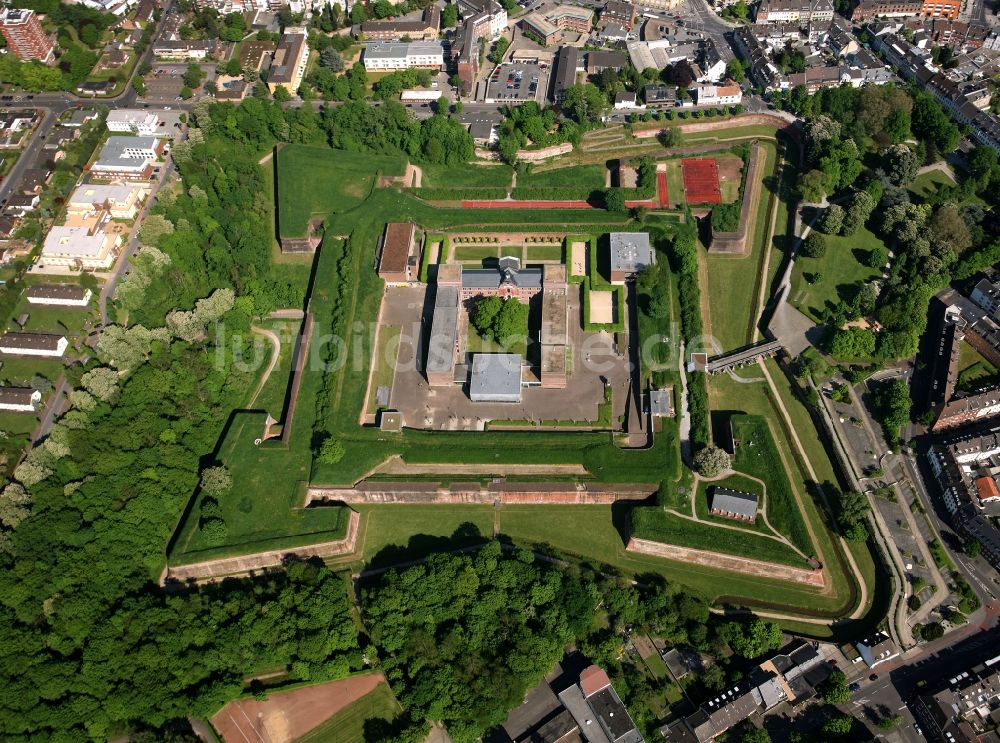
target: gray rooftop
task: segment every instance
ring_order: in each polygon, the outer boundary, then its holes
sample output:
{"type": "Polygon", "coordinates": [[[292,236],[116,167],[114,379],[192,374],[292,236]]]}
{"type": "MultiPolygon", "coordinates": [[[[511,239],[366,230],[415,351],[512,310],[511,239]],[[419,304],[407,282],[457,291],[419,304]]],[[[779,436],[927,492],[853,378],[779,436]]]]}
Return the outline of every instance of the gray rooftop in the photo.
{"type": "Polygon", "coordinates": [[[721,487],[715,487],[712,494],[711,509],[740,515],[752,519],[756,517],[758,500],[758,496],[753,494],[721,487]]]}
{"type": "Polygon", "coordinates": [[[427,359],[425,367],[427,372],[450,372],[454,367],[455,341],[456,343],[459,306],[459,287],[438,285],[436,293],[427,359]]]}
{"type": "Polygon", "coordinates": [[[653,416],[664,417],[668,417],[673,415],[674,411],[672,399],[672,388],[650,391],[650,411],[653,416]]]}
{"type": "Polygon", "coordinates": [[[474,354],[473,359],[470,386],[470,397],[473,402],[521,402],[521,375],[522,357],[518,354],[474,354]]]}
{"type": "Polygon", "coordinates": [[[100,165],[108,167],[120,166],[123,160],[143,160],[146,158],[135,158],[128,153],[129,150],[155,150],[159,145],[159,140],[154,137],[124,136],[110,136],[102,149],[95,165],[100,165]]]}
{"type": "Polygon", "coordinates": [[[610,267],[612,272],[637,273],[647,266],[655,263],[655,257],[650,244],[649,233],[641,232],[610,233],[610,267]]]}
{"type": "Polygon", "coordinates": [[[394,42],[371,44],[364,49],[364,57],[374,59],[393,59],[415,55],[443,55],[443,45],[437,41],[415,41],[413,42],[394,42]]]}
{"type": "Polygon", "coordinates": [[[509,284],[521,288],[541,288],[543,272],[540,267],[532,267],[519,269],[510,267],[502,269],[498,267],[481,269],[469,268],[462,268],[462,288],[487,288],[494,289],[505,284],[509,284]]]}

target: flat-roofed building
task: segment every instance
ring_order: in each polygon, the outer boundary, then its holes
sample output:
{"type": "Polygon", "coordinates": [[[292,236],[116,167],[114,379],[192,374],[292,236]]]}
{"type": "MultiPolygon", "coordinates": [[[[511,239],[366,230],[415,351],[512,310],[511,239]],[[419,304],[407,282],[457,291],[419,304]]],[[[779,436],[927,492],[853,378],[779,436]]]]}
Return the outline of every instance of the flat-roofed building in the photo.
{"type": "Polygon", "coordinates": [[[426,69],[440,69],[444,63],[444,49],[440,42],[434,41],[422,41],[420,42],[380,43],[368,45],[364,50],[362,60],[367,70],[373,71],[409,69],[413,68],[426,69]]]}
{"type": "Polygon", "coordinates": [[[405,283],[410,281],[415,273],[417,261],[416,256],[416,225],[411,222],[392,222],[387,224],[380,246],[378,257],[378,275],[388,283],[405,283]]]}
{"type": "Polygon", "coordinates": [[[66,283],[64,284],[40,284],[29,287],[26,293],[29,304],[38,305],[78,307],[87,306],[92,298],[92,290],[78,284],[66,283]]]}
{"type": "Polygon", "coordinates": [[[34,10],[23,8],[8,8],[0,12],[0,28],[5,38],[8,47],[15,57],[24,61],[36,60],[48,64],[54,62],[54,48],[52,42],[46,34],[37,15],[34,10]]]}
{"type": "Polygon", "coordinates": [[[159,132],[160,120],[158,114],[144,109],[117,109],[109,112],[106,121],[106,125],[109,131],[120,133],[125,133],[143,136],[156,136],[159,132]]]}
{"type": "Polygon", "coordinates": [[[304,28],[288,28],[282,36],[274,54],[267,80],[268,87],[272,94],[279,88],[283,88],[292,95],[296,94],[301,84],[307,68],[310,51],[307,42],[307,35],[304,28]]]}
{"type": "Polygon", "coordinates": [[[460,267],[456,265],[439,267],[438,276],[425,371],[430,386],[450,385],[455,383],[455,363],[458,323],[460,307],[460,267]]]}
{"type": "Polygon", "coordinates": [[[474,402],[488,402],[519,403],[521,399],[522,356],[518,354],[490,353],[473,354],[472,368],[470,380],[470,399],[474,402]]]}
{"type": "Polygon", "coordinates": [[[580,33],[588,33],[592,26],[594,14],[592,9],[566,4],[560,4],[541,11],[534,11],[521,18],[521,22],[524,29],[538,36],[547,44],[560,41],[565,31],[580,33]]]}
{"type": "Polygon", "coordinates": [[[546,264],[543,268],[543,287],[541,311],[542,317],[539,335],[540,355],[540,380],[543,388],[564,388],[566,384],[567,367],[566,363],[567,347],[569,341],[568,324],[568,300],[567,273],[565,264],[546,264]]]}
{"type": "Polygon", "coordinates": [[[114,264],[122,239],[119,233],[100,230],[92,231],[81,227],[53,226],[44,241],[39,263],[45,266],[65,266],[83,269],[99,270],[109,268],[114,264]]]}
{"type": "Polygon", "coordinates": [[[95,177],[108,179],[147,180],[154,174],[154,164],[164,149],[164,143],[162,139],[154,137],[138,137],[115,135],[108,139],[90,170],[95,177]]]}
{"type": "Polygon", "coordinates": [[[0,387],[0,410],[15,412],[36,412],[41,399],[41,391],[28,387],[0,387]]]}
{"type": "Polygon", "coordinates": [[[715,515],[754,523],[757,514],[758,496],[753,494],[716,486],[713,490],[710,500],[710,512],[715,515]]]}
{"type": "Polygon", "coordinates": [[[649,233],[641,232],[622,232],[609,235],[611,283],[623,284],[628,279],[633,277],[645,268],[655,263],[655,254],[650,244],[649,233]]]}
{"type": "MultiPolygon", "coordinates": [[[[596,719],[603,736],[611,743],[643,743],[643,739],[624,704],[613,687],[607,674],[600,666],[592,665],[580,673],[579,687],[588,708],[596,719]]],[[[588,739],[592,739],[587,727],[588,739]]],[[[587,726],[590,719],[582,723],[587,726]]]]}
{"type": "Polygon", "coordinates": [[[68,198],[68,213],[77,213],[84,214],[91,211],[106,211],[113,219],[135,219],[150,189],[140,184],[98,184],[86,183],[77,187],[68,198]]]}
{"type": "Polygon", "coordinates": [[[55,357],[61,357],[65,352],[68,346],[68,341],[65,336],[54,334],[24,332],[26,333],[6,332],[0,339],[0,352],[12,355],[55,357]]]}

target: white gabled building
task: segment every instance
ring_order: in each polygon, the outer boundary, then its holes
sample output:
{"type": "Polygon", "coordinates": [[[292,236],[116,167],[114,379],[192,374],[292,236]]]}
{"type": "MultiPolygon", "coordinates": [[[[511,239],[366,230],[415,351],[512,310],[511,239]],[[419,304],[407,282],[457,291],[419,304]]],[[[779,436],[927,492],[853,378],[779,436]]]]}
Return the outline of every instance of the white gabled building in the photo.
{"type": "Polygon", "coordinates": [[[26,333],[6,332],[0,339],[0,353],[19,355],[53,357],[61,357],[65,352],[68,346],[68,341],[65,336],[54,334],[24,332],[26,333]]]}
{"type": "Polygon", "coordinates": [[[444,51],[441,42],[429,42],[381,43],[368,45],[364,50],[362,59],[366,69],[370,71],[397,70],[416,68],[433,69],[440,69],[444,63],[444,51]]]}
{"type": "Polygon", "coordinates": [[[15,387],[0,387],[0,410],[19,412],[37,412],[37,407],[41,400],[41,393],[38,389],[15,387]]]}
{"type": "Polygon", "coordinates": [[[67,284],[41,284],[30,286],[26,293],[29,304],[37,305],[83,307],[88,305],[93,295],[92,290],[77,284],[65,283],[67,284]]]}
{"type": "MultiPolygon", "coordinates": [[[[112,132],[145,136],[157,136],[160,122],[158,114],[142,109],[119,109],[110,111],[107,116],[106,123],[107,129],[112,132]]],[[[163,136],[167,135],[166,131],[163,136]]]]}
{"type": "Polygon", "coordinates": [[[740,104],[742,100],[742,91],[739,85],[731,80],[722,85],[701,84],[692,86],[690,90],[694,100],[694,105],[700,106],[711,105],[718,105],[723,106],[740,104]]]}

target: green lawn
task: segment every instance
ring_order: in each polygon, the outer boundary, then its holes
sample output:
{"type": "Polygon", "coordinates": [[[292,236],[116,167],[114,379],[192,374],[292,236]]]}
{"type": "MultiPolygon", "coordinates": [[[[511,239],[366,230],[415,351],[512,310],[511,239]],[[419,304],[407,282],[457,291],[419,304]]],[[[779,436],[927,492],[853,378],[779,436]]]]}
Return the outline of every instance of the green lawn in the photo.
{"type": "Polygon", "coordinates": [[[518,176],[517,184],[519,188],[567,188],[599,190],[604,189],[607,169],[604,165],[578,165],[566,167],[541,169],[535,166],[530,173],[523,173],[518,176]]]}
{"type": "Polygon", "coordinates": [[[347,706],[326,721],[295,741],[295,743],[367,743],[364,728],[365,721],[376,718],[391,721],[402,711],[387,683],[382,683],[360,699],[347,706]]]}
{"type": "Polygon", "coordinates": [[[362,548],[360,556],[364,563],[372,567],[386,566],[417,558],[443,546],[448,549],[475,543],[493,535],[494,509],[488,505],[421,505],[399,504],[395,505],[357,505],[356,510],[361,514],[362,548]]]}
{"type": "Polygon", "coordinates": [[[682,204],[686,202],[683,180],[683,175],[681,159],[675,158],[667,161],[666,164],[668,195],[671,205],[682,204]]]}
{"type": "Polygon", "coordinates": [[[559,261],[563,260],[563,247],[560,245],[527,245],[525,248],[525,261],[559,261]]]}
{"type": "Polygon", "coordinates": [[[918,176],[907,189],[919,199],[925,199],[937,191],[938,187],[942,185],[955,186],[955,182],[945,173],[939,170],[932,170],[918,176]]]}
{"type": "MultiPolygon", "coordinates": [[[[301,327],[301,321],[270,320],[263,324],[263,327],[275,333],[280,338],[280,346],[278,362],[266,381],[253,405],[253,409],[264,410],[277,420],[281,421],[290,379],[292,350],[301,327]]],[[[269,362],[273,348],[270,342],[260,336],[256,336],[261,344],[259,354],[264,369],[269,362]]]]}
{"type": "Polygon", "coordinates": [[[500,246],[496,244],[455,244],[453,248],[453,260],[458,261],[481,261],[488,258],[499,258],[500,246]]]}
{"type": "Polygon", "coordinates": [[[964,340],[960,347],[959,373],[956,384],[956,390],[971,391],[986,385],[996,378],[999,372],[996,367],[964,340]]]}
{"type": "MultiPolygon", "coordinates": [[[[695,500],[695,505],[698,518],[705,521],[739,527],[765,534],[774,534],[764,523],[763,519],[759,517],[755,523],[738,522],[722,517],[712,515],[709,510],[710,497],[714,488],[721,487],[754,494],[760,498],[763,492],[761,485],[747,477],[737,474],[718,481],[709,482],[699,482],[695,500]]],[[[683,509],[684,513],[688,513],[688,509],[683,509]]]]}
{"type": "MultiPolygon", "coordinates": [[[[755,220],[754,236],[748,256],[737,256],[706,252],[702,257],[707,263],[708,287],[707,285],[711,334],[721,346],[723,351],[729,351],[746,345],[751,342],[757,319],[757,302],[759,287],[763,280],[762,270],[765,236],[769,227],[771,195],[767,188],[762,188],[760,201],[755,220]]],[[[775,170],[776,152],[772,143],[763,142],[766,159],[763,171],[765,177],[771,176],[775,170]]]]}
{"type": "Polygon", "coordinates": [[[823,311],[843,301],[851,302],[864,283],[880,276],[880,270],[871,268],[864,263],[873,250],[883,245],[882,241],[865,227],[852,236],[824,236],[828,247],[825,255],[821,258],[797,257],[794,265],[790,300],[794,306],[819,323],[823,311]],[[818,273],[821,277],[818,282],[814,278],[818,273]]]}
{"type": "Polygon", "coordinates": [[[228,528],[227,538],[222,543],[214,542],[200,528],[200,500],[188,516],[171,554],[171,560],[175,564],[339,539],[347,532],[347,508],[302,508],[304,495],[301,483],[308,479],[308,462],[280,443],[255,444],[254,439],[262,435],[265,417],[264,413],[237,413],[219,452],[219,458],[231,471],[233,478],[232,489],[218,498],[221,515],[228,528]]]}
{"type": "Polygon", "coordinates": [[[392,387],[395,374],[396,364],[399,348],[399,337],[403,328],[399,326],[383,326],[379,328],[378,343],[373,363],[373,372],[369,397],[366,408],[367,412],[374,413],[377,408],[377,392],[379,387],[392,387]]]}
{"type": "Polygon", "coordinates": [[[423,172],[421,187],[448,188],[479,187],[510,187],[514,170],[509,166],[504,164],[486,165],[463,165],[459,166],[449,165],[428,164],[421,166],[423,172]]]}
{"type": "Polygon", "coordinates": [[[324,218],[332,212],[342,212],[358,205],[368,196],[378,176],[402,176],[407,162],[403,157],[340,151],[304,145],[287,145],[278,151],[278,210],[281,236],[297,237],[306,235],[309,220],[315,217],[324,218]]]}
{"type": "Polygon", "coordinates": [[[467,351],[471,353],[514,353],[526,358],[528,342],[528,329],[525,325],[522,333],[516,338],[505,346],[497,342],[487,340],[481,337],[470,322],[468,328],[467,351]]]}

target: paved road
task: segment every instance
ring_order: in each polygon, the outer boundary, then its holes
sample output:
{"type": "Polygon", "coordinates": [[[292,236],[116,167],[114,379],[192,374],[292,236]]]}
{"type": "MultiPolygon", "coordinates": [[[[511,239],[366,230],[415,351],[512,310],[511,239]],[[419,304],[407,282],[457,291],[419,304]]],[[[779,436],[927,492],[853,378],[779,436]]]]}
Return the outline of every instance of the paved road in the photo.
{"type": "Polygon", "coordinates": [[[5,203],[15,190],[25,170],[33,165],[41,149],[45,139],[53,127],[56,120],[56,114],[51,108],[35,107],[43,113],[41,123],[35,128],[27,145],[0,187],[0,203],[5,203]]]}
{"type": "Polygon", "coordinates": [[[70,386],[67,381],[65,374],[62,374],[56,382],[51,396],[41,419],[31,436],[31,445],[33,446],[45,437],[51,429],[57,415],[61,412],[64,394],[69,390],[70,386]]]}
{"type": "MultiPolygon", "coordinates": [[[[112,297],[120,280],[128,269],[131,258],[139,248],[138,228],[133,233],[126,247],[121,253],[115,264],[111,277],[104,283],[99,296],[99,308],[102,326],[108,324],[107,307],[108,299],[112,297]]],[[[168,180],[174,168],[173,159],[168,159],[161,169],[160,175],[136,220],[135,224],[140,225],[148,214],[154,202],[159,190],[168,180]]],[[[178,136],[178,141],[183,140],[186,130],[178,136]]]]}

